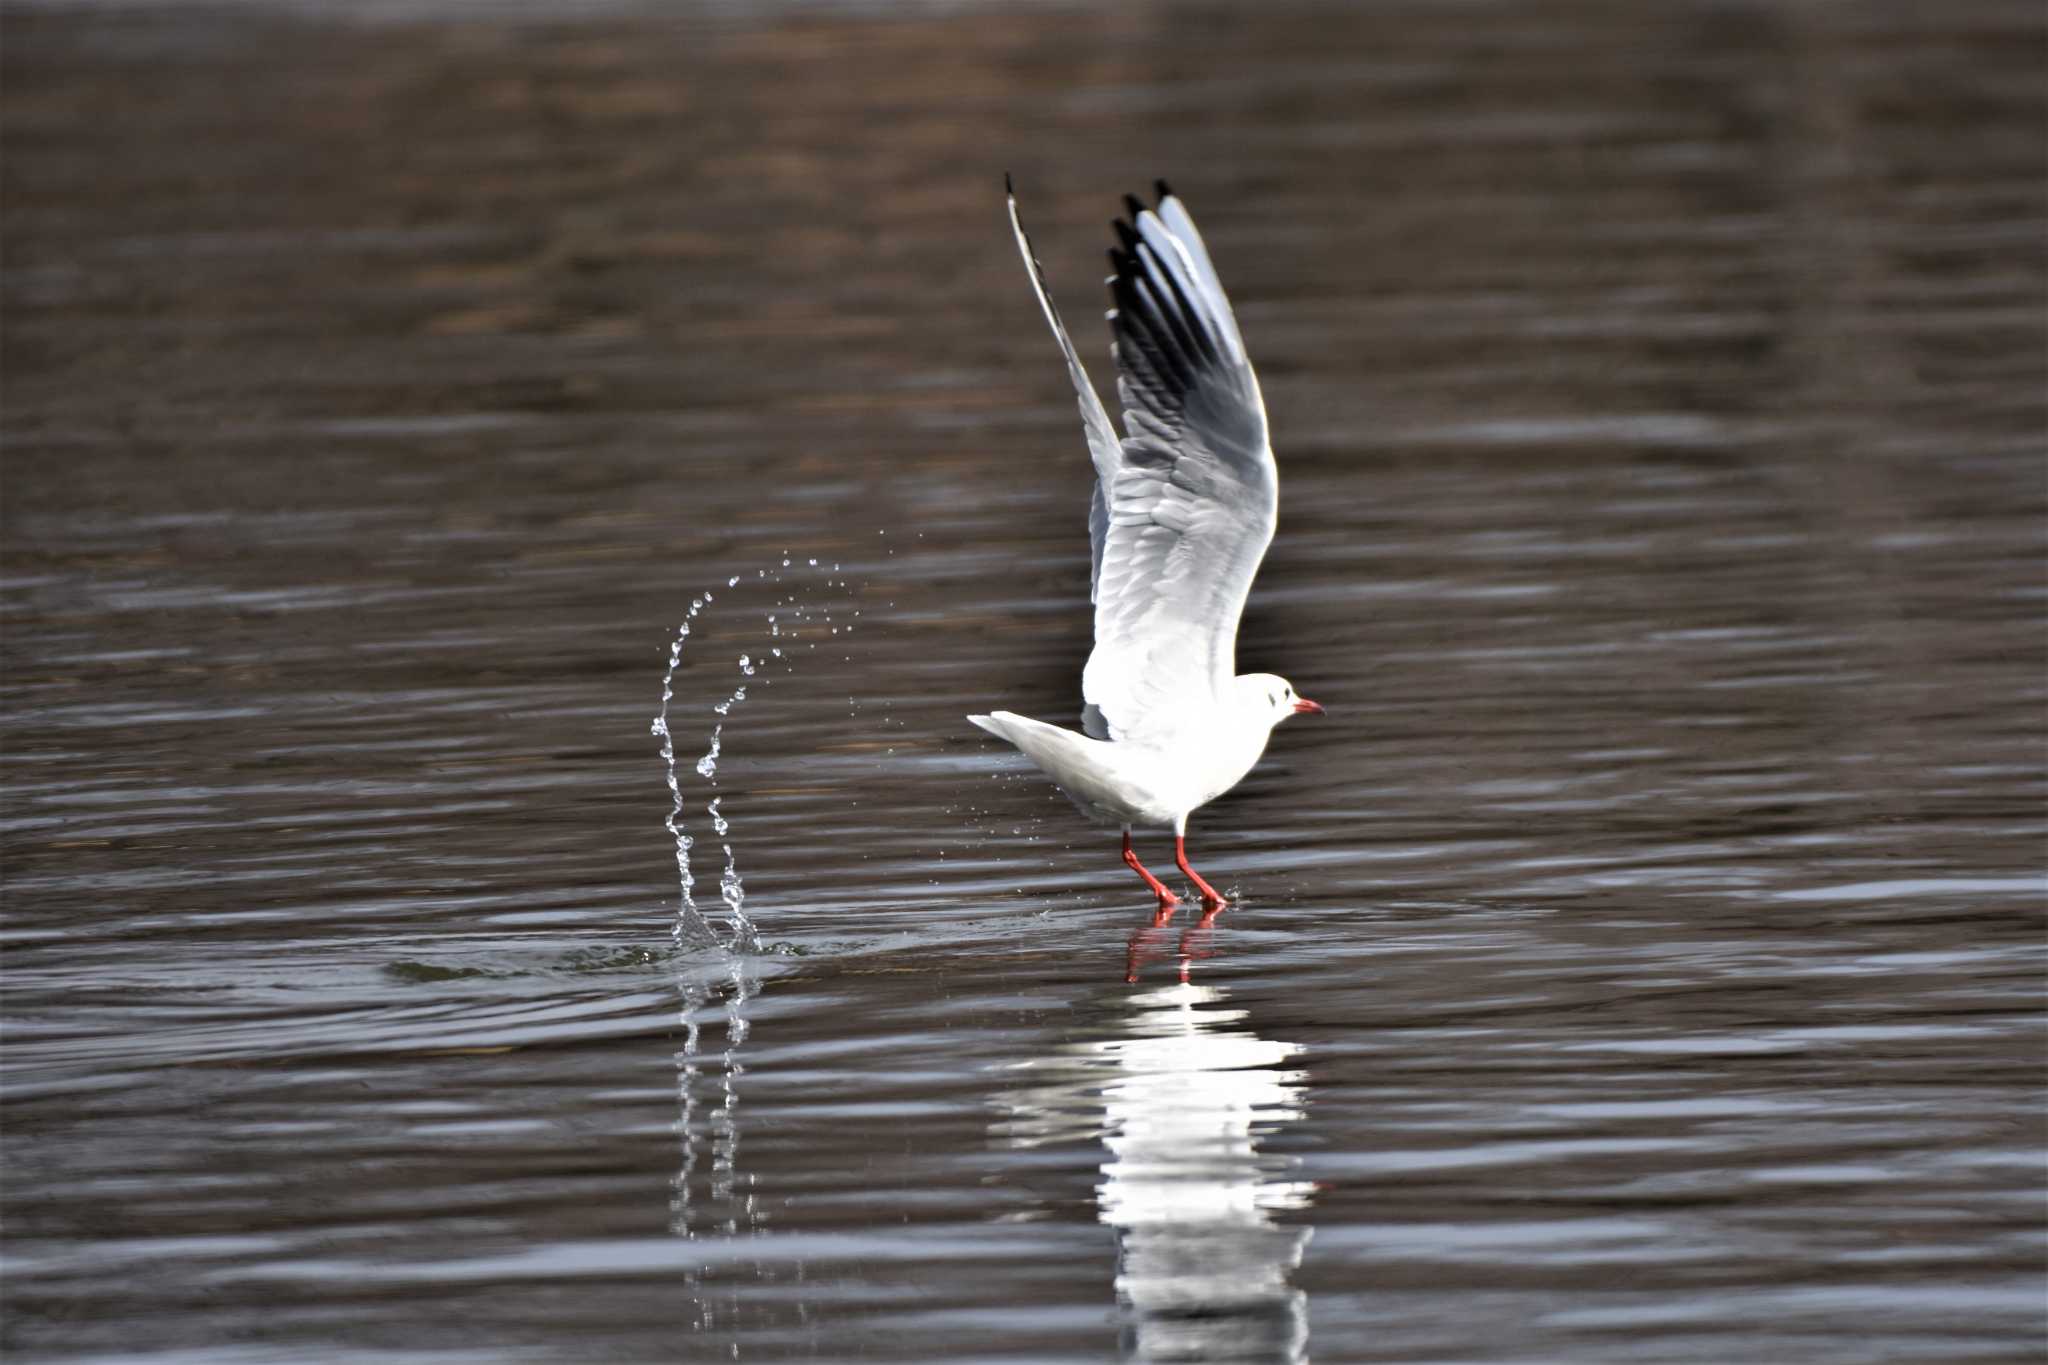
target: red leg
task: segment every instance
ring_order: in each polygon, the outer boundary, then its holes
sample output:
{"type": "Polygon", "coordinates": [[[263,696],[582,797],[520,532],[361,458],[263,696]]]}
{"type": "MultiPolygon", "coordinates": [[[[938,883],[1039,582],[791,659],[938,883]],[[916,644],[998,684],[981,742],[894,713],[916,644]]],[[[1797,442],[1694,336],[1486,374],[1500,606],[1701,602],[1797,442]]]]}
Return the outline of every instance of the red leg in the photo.
{"type": "Polygon", "coordinates": [[[1179,898],[1143,866],[1134,852],[1130,831],[1126,830],[1123,835],[1122,856],[1126,864],[1138,873],[1158,899],[1158,908],[1162,914],[1169,911],[1178,904],[1179,898]]]}
{"type": "Polygon", "coordinates": [[[1188,876],[1200,893],[1205,907],[1212,916],[1228,903],[1189,865],[1186,854],[1183,835],[1176,834],[1176,862],[1181,871],[1188,876]]]}

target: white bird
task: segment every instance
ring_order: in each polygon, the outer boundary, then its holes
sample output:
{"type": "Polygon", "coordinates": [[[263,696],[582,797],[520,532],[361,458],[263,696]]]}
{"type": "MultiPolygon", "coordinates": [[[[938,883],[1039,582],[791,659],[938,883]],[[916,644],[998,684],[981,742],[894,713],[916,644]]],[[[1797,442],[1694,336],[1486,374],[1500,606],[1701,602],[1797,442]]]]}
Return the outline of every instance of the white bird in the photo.
{"type": "Polygon", "coordinates": [[[1240,614],[1275,527],[1278,479],[1262,399],[1232,312],[1196,227],[1178,197],[1161,181],[1154,209],[1128,196],[1129,221],[1116,221],[1110,319],[1125,435],[1119,439],[1064,327],[1009,192],[1010,220],[1042,309],[1066,358],[1097,477],[1090,514],[1095,643],[1082,677],[1084,734],[1004,711],[967,718],[1031,758],[1091,820],[1123,829],[1123,859],[1156,895],[1162,920],[1179,899],[1137,859],[1132,827],[1172,827],[1177,867],[1192,880],[1211,915],[1226,902],[1188,863],[1184,837],[1190,813],[1235,786],[1256,764],[1274,727],[1292,714],[1323,712],[1278,675],[1236,673],[1235,646],[1240,614]]]}

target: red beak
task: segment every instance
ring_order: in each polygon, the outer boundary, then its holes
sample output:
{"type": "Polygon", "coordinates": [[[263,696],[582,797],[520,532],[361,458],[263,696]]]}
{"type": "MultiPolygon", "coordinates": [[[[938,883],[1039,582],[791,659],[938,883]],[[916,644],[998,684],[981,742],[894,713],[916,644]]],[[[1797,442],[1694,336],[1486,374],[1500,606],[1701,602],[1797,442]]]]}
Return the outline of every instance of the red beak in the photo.
{"type": "Polygon", "coordinates": [[[1293,708],[1293,712],[1297,714],[1312,714],[1321,715],[1325,714],[1325,708],[1317,702],[1304,698],[1298,698],[1293,708]]]}

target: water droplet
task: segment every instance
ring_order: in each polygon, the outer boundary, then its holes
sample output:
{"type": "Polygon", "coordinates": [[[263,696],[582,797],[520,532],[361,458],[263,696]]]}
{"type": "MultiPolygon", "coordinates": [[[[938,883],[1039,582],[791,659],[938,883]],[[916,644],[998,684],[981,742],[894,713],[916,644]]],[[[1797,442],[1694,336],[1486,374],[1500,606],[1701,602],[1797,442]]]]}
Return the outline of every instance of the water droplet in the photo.
{"type": "Polygon", "coordinates": [[[755,670],[751,658],[743,653],[739,658],[738,665],[742,673],[747,676],[752,676],[755,670]]]}
{"type": "Polygon", "coordinates": [[[728,578],[728,587],[735,587],[740,578],[736,574],[728,578]]]}

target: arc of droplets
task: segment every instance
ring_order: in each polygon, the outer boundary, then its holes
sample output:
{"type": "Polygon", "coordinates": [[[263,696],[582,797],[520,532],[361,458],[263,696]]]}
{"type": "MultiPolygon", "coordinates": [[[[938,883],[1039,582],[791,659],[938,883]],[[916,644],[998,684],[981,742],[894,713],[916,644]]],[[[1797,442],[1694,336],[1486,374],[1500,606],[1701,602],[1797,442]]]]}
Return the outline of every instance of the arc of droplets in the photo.
{"type": "MultiPolygon", "coordinates": [[[[724,860],[720,883],[721,898],[727,906],[735,943],[743,935],[751,940],[755,933],[743,910],[744,889],[737,870],[735,855],[730,837],[730,821],[720,811],[721,796],[712,796],[707,805],[707,812],[721,844],[724,860]]],[[[728,697],[712,708],[719,719],[714,722],[706,752],[695,765],[696,772],[716,790],[718,761],[721,751],[723,725],[733,709],[747,698],[747,685],[743,680],[728,697]]],[[[737,660],[743,678],[753,678],[756,669],[750,655],[742,653],[737,660]]]]}
{"type": "MultiPolygon", "coordinates": [[[[719,809],[720,797],[714,796],[706,807],[715,832],[721,838],[724,864],[720,882],[721,897],[728,910],[722,934],[703,914],[694,900],[695,879],[689,858],[695,842],[683,823],[684,799],[676,768],[674,738],[670,721],[676,671],[697,617],[716,597],[708,591],[694,599],[671,645],[658,714],[651,722],[650,732],[660,738],[666,783],[671,793],[671,808],[664,823],[674,841],[680,888],[680,905],[671,938],[679,948],[690,942],[700,946],[716,945],[732,951],[748,951],[758,946],[758,934],[742,907],[744,892],[730,838],[730,823],[719,809]]],[[[715,788],[724,720],[747,695],[744,682],[713,708],[719,719],[714,724],[706,753],[696,762],[695,771],[715,788]]],[[[737,662],[744,677],[751,677],[755,671],[751,658],[743,653],[737,662]]],[[[737,584],[737,574],[727,584],[737,584]]]]}
{"type": "Polygon", "coordinates": [[[683,825],[684,801],[676,770],[673,737],[669,722],[675,676],[685,644],[692,632],[692,624],[713,596],[708,592],[694,599],[671,645],[668,663],[664,676],[659,712],[651,724],[651,732],[661,740],[660,752],[664,763],[666,783],[671,794],[671,808],[664,823],[674,843],[680,890],[678,918],[672,929],[672,938],[679,948],[686,938],[702,943],[715,940],[715,936],[696,906],[693,893],[695,882],[689,857],[694,841],[683,825]]]}
{"type": "MultiPolygon", "coordinates": [[[[731,822],[721,809],[722,795],[713,795],[705,808],[724,855],[719,894],[727,910],[722,932],[701,912],[694,899],[695,880],[690,857],[695,841],[684,824],[685,801],[676,768],[671,714],[676,672],[698,616],[716,597],[708,590],[693,600],[672,642],[664,678],[659,712],[650,724],[651,733],[658,737],[672,806],[664,822],[675,844],[681,903],[671,937],[677,946],[715,946],[731,951],[751,951],[759,946],[758,932],[743,910],[744,890],[731,837],[731,822]]],[[[706,749],[693,768],[716,792],[724,722],[747,697],[748,679],[756,675],[757,660],[743,652],[736,661],[743,680],[713,709],[716,715],[706,749]]],[[[764,613],[770,644],[759,664],[778,663],[788,672],[794,662],[779,642],[787,641],[775,611],[764,613]]],[[[755,577],[781,584],[782,574],[761,567],[755,577]]],[[[797,620],[803,621],[806,609],[792,597],[777,604],[793,606],[797,620]]],[[[787,551],[780,558],[780,569],[792,567],[787,551]]],[[[737,587],[740,575],[728,577],[727,588],[737,587]]],[[[819,566],[815,556],[807,561],[809,568],[819,566]]]]}

